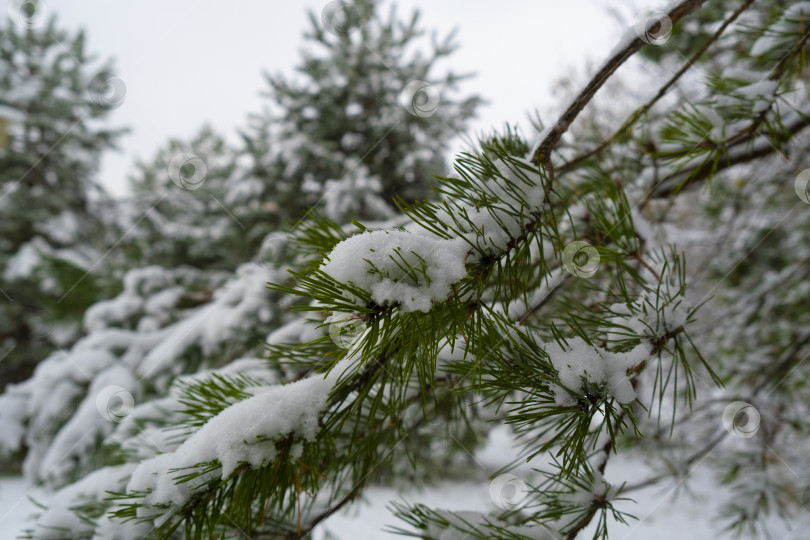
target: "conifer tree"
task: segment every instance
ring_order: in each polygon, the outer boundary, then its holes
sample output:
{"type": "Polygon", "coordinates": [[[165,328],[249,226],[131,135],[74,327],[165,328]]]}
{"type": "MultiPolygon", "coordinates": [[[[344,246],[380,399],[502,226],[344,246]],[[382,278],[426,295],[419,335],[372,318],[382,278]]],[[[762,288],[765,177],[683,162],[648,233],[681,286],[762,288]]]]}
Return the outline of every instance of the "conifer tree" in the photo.
{"type": "Polygon", "coordinates": [[[427,41],[416,11],[403,20],[394,9],[384,16],[375,2],[365,1],[329,8],[338,11],[328,25],[310,12],[310,28],[305,34],[306,51],[293,76],[267,75],[268,86],[262,110],[251,115],[241,132],[241,144],[233,148],[207,126],[186,141],[171,139],[151,161],[139,163],[131,184],[138,200],[136,216],[146,215],[146,225],[135,230],[130,255],[131,259],[167,266],[186,264],[199,267],[233,268],[259,251],[266,236],[284,224],[294,225],[311,210],[336,223],[348,218],[383,219],[394,216],[394,196],[410,201],[430,197],[432,175],[446,172],[445,154],[448,141],[464,131],[481,100],[477,95],[457,98],[458,84],[468,76],[438,71],[435,65],[457,49],[452,34],[440,39],[434,31],[428,51],[424,51],[427,41]],[[171,170],[173,161],[188,168],[188,172],[171,170]]]}
{"type": "Polygon", "coordinates": [[[29,375],[35,364],[56,346],[67,346],[79,336],[81,313],[101,296],[110,282],[92,268],[106,250],[91,200],[103,192],[94,178],[102,151],[112,148],[121,130],[108,128],[101,121],[125,98],[125,84],[113,72],[111,63],[100,64],[87,54],[83,32],[69,33],[59,27],[54,17],[47,17],[44,4],[33,2],[12,2],[0,23],[0,231],[0,345],[4,359],[0,364],[0,377],[4,382],[19,380],[29,375]]]}
{"type": "MultiPolygon", "coordinates": [[[[481,101],[478,96],[456,97],[458,83],[467,77],[448,71],[438,73],[436,65],[456,49],[453,33],[441,38],[434,32],[431,36],[429,49],[425,52],[425,37],[417,11],[402,19],[393,6],[386,15],[373,0],[362,0],[352,3],[332,3],[320,17],[310,12],[310,28],[306,35],[306,55],[293,76],[267,75],[269,107],[252,117],[250,125],[242,135],[254,160],[253,172],[264,184],[261,198],[278,205],[280,219],[271,221],[269,225],[299,220],[308,208],[325,198],[321,211],[334,221],[350,219],[379,219],[393,216],[395,195],[409,202],[429,197],[432,175],[446,173],[445,157],[448,141],[462,133],[481,101]]],[[[267,224],[267,215],[260,218],[267,224]]]]}
{"type": "MultiPolygon", "coordinates": [[[[302,538],[360,497],[382,467],[398,480],[414,473],[483,420],[509,427],[520,446],[517,461],[528,461],[535,473],[522,478],[510,473],[518,463],[505,462],[489,483],[492,511],[453,512],[420,504],[391,502],[397,532],[420,538],[604,538],[633,515],[633,495],[644,487],[674,480],[679,485],[703,462],[719,471],[734,493],[719,518],[732,531],[765,535],[773,514],[791,521],[806,507],[810,483],[800,472],[807,443],[807,370],[802,363],[810,348],[805,309],[810,185],[806,62],[810,2],[683,0],[636,21],[594,75],[552,123],[528,139],[512,130],[483,139],[476,149],[457,157],[453,172],[437,179],[438,201],[399,201],[400,215],[384,223],[354,221],[350,227],[335,227],[317,217],[287,237],[299,259],[287,280],[274,280],[272,290],[296,298],[299,316],[269,335],[264,363],[237,364],[162,383],[171,389],[162,398],[131,404],[107,441],[122,457],[61,490],[54,506],[44,511],[30,537],[113,538],[302,538]],[[662,50],[647,55],[668,73],[657,89],[605,138],[571,129],[626,60],[655,46],[662,50]],[[657,464],[654,476],[605,480],[615,454],[644,457],[657,464]],[[694,80],[684,75],[705,67],[708,76],[694,80]],[[662,100],[675,89],[690,99],[662,100]]],[[[25,391],[1,398],[21,412],[0,418],[19,432],[26,432],[25,391]]],[[[327,27],[337,12],[341,25],[355,17],[350,4],[333,3],[325,10],[327,27]]],[[[85,399],[106,395],[102,382],[85,399]]]]}
{"type": "MultiPolygon", "coordinates": [[[[260,340],[289,319],[289,299],[265,290],[265,282],[285,280],[280,264],[303,269],[318,256],[321,241],[328,237],[334,243],[346,238],[347,231],[327,218],[330,194],[291,232],[267,232],[272,224],[300,218],[301,205],[281,206],[268,196],[274,188],[290,181],[285,170],[302,142],[288,141],[269,133],[270,123],[265,136],[245,136],[245,148],[235,148],[208,126],[187,140],[171,139],[150,161],[140,161],[132,179],[134,198],[113,202],[115,231],[124,231],[109,258],[122,274],[122,292],[87,309],[83,322],[88,334],[69,350],[59,350],[48,356],[30,380],[12,387],[1,399],[0,423],[8,435],[0,444],[4,452],[26,448],[24,467],[26,475],[53,488],[69,482],[110,461],[110,449],[101,445],[114,426],[107,415],[98,416],[94,399],[101,385],[117,388],[109,396],[128,395],[139,402],[164,397],[168,385],[177,376],[221,367],[235,360],[242,365],[263,354],[260,340]],[[65,442],[83,441],[66,453],[65,442]],[[57,412],[50,396],[64,401],[57,412]],[[66,457],[62,466],[53,466],[58,456],[66,457]],[[294,246],[288,240],[292,235],[297,239],[294,246]]],[[[361,185],[339,190],[342,200],[352,192],[370,203],[366,216],[390,216],[394,201],[384,202],[377,193],[363,193],[361,185]]],[[[435,154],[439,141],[406,139],[396,153],[417,164],[424,154],[435,154]]],[[[393,99],[390,110],[404,117],[411,114],[398,103],[399,94],[390,88],[380,88],[381,96],[393,99]]],[[[363,156],[350,152],[335,158],[334,169],[344,165],[348,171],[363,156]]],[[[478,99],[470,98],[469,112],[452,120],[459,129],[478,99]]],[[[267,339],[282,339],[291,333],[283,331],[267,339]]],[[[378,19],[368,18],[365,23],[376,29],[378,19]]],[[[408,40],[418,31],[411,21],[411,31],[408,40]]],[[[154,430],[167,425],[160,419],[154,430]]],[[[392,14],[389,27],[398,24],[392,14]]]]}
{"type": "Polygon", "coordinates": [[[121,205],[135,211],[128,221],[137,223],[123,243],[126,261],[130,266],[155,264],[169,269],[185,265],[206,270],[232,270],[252,256],[243,238],[245,230],[235,213],[239,208],[229,208],[225,201],[237,174],[237,150],[209,126],[204,126],[186,142],[176,138],[169,140],[150,161],[138,161],[130,182],[134,198],[121,205]]]}

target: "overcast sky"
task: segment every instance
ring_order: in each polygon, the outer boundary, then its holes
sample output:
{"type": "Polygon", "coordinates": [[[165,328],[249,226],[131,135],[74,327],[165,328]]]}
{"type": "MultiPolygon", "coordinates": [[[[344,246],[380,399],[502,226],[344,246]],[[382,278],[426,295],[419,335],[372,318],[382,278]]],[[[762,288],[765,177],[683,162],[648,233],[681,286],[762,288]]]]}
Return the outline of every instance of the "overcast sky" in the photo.
{"type": "MultiPolygon", "coordinates": [[[[149,157],[170,136],[186,137],[207,121],[236,141],[235,128],[244,124],[246,114],[261,108],[262,71],[291,73],[303,44],[302,33],[307,26],[306,9],[319,15],[328,1],[240,0],[236,2],[189,0],[149,0],[112,2],[108,0],[45,1],[48,12],[57,13],[63,27],[86,29],[88,50],[103,58],[114,57],[117,73],[126,84],[126,100],[111,116],[112,124],[129,127],[132,131],[120,141],[122,151],[105,155],[99,181],[115,194],[125,193],[134,157],[149,157]]],[[[450,61],[455,72],[475,72],[477,77],[465,83],[464,90],[481,94],[489,103],[482,108],[471,132],[487,131],[508,122],[525,124],[527,110],[549,107],[552,82],[563,74],[584,70],[588,61],[599,63],[614,46],[623,28],[609,12],[606,0],[517,0],[487,1],[463,0],[399,0],[400,12],[419,7],[424,27],[445,32],[457,27],[460,48],[450,61]]]]}

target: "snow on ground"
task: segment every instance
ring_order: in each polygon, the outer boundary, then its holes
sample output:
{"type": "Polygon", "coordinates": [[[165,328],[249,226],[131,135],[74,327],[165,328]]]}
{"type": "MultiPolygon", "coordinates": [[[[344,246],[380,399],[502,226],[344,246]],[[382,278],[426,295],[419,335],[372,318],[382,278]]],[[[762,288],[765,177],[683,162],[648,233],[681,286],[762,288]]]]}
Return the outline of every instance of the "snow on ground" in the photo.
{"type": "Polygon", "coordinates": [[[18,537],[24,529],[31,526],[29,519],[38,509],[28,498],[30,494],[40,500],[38,490],[32,490],[29,482],[19,477],[0,477],[0,538],[4,540],[10,540],[18,537]]]}
{"type": "MultiPolygon", "coordinates": [[[[627,494],[635,500],[617,503],[617,508],[634,515],[638,520],[629,519],[627,526],[609,520],[609,538],[619,540],[645,540],[652,538],[659,540],[711,540],[734,537],[722,535],[716,518],[718,509],[731,495],[717,485],[709,467],[705,465],[689,476],[687,481],[677,486],[671,481],[627,494]]],[[[367,490],[363,501],[334,516],[313,535],[314,540],[326,540],[327,532],[340,539],[367,540],[403,538],[383,530],[392,526],[403,527],[404,523],[396,519],[386,507],[390,501],[420,502],[434,508],[454,510],[488,511],[496,509],[489,495],[490,482],[486,479],[476,482],[441,482],[421,490],[397,490],[392,488],[378,487],[367,490]]],[[[489,475],[499,468],[515,451],[508,432],[501,427],[492,431],[488,446],[476,455],[476,462],[489,475]]],[[[609,482],[636,481],[653,475],[637,455],[611,455],[604,478],[609,482]]],[[[810,524],[810,515],[805,515],[803,520],[787,525],[775,519],[768,520],[768,532],[772,538],[783,540],[797,540],[804,538],[810,524]]],[[[592,538],[595,523],[579,536],[585,539],[592,538]]],[[[529,467],[522,467],[513,473],[520,477],[528,476],[529,467]]]]}
{"type": "MultiPolygon", "coordinates": [[[[342,540],[372,540],[402,537],[383,530],[392,526],[403,526],[386,507],[390,501],[420,502],[435,508],[485,511],[494,509],[486,476],[500,467],[515,450],[507,431],[501,427],[493,430],[488,445],[477,453],[473,461],[481,471],[471,471],[471,481],[459,482],[442,481],[421,490],[374,487],[366,490],[363,501],[350,507],[331,518],[314,533],[314,540],[325,540],[328,533],[342,540]]],[[[610,538],[620,540],[645,540],[651,538],[658,540],[712,540],[723,537],[715,520],[717,508],[730,496],[727,491],[718,487],[709,468],[705,465],[697,468],[687,481],[676,488],[674,481],[631,493],[634,500],[618,503],[618,508],[636,516],[639,520],[630,520],[628,525],[609,523],[610,538]]],[[[1,477],[0,482],[0,539],[10,540],[18,536],[31,522],[26,519],[38,509],[28,499],[30,483],[18,477],[1,477]]],[[[647,478],[652,473],[637,455],[611,455],[605,475],[609,482],[647,478]]],[[[773,518],[768,523],[768,532],[772,538],[783,540],[798,540],[805,537],[810,523],[810,514],[801,521],[786,525],[773,518]]],[[[523,466],[514,472],[517,476],[528,478],[530,467],[523,466]]],[[[35,490],[30,492],[41,502],[47,502],[47,496],[35,490]]],[[[581,538],[591,538],[590,530],[582,534],[581,538]]]]}

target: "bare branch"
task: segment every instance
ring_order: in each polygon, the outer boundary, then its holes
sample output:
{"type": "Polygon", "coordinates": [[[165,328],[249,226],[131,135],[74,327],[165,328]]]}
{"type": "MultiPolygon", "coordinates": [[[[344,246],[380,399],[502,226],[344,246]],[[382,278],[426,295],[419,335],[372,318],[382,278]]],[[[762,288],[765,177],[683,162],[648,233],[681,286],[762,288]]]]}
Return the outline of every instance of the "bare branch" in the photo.
{"type": "Polygon", "coordinates": [[[728,27],[749,7],[753,4],[754,0],[747,0],[729,16],[712,36],[696,51],[685,61],[683,65],[658,91],[649,101],[632,113],[624,123],[612,136],[605,140],[595,148],[575,158],[559,167],[556,172],[560,174],[573,170],[587,160],[599,154],[614,143],[664,96],[675,84],[703,55],[714,42],[718,40],[728,27]]]}
{"type": "MultiPolygon", "coordinates": [[[[550,156],[559,143],[560,139],[583,109],[593,98],[596,93],[620,66],[648,43],[639,37],[635,37],[619,48],[605,63],[560,117],[533,153],[532,162],[536,165],[544,165],[553,179],[553,169],[550,156]]],[[[668,16],[673,25],[706,2],[706,0],[684,0],[669,11],[668,16]]]]}

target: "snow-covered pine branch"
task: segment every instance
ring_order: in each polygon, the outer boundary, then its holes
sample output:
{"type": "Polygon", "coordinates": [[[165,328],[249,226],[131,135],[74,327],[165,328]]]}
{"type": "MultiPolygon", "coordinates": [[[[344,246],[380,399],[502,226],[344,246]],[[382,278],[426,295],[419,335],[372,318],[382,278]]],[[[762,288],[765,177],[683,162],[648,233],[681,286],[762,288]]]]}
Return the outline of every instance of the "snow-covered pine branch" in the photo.
{"type": "MultiPolygon", "coordinates": [[[[686,1],[664,13],[674,24],[672,39],[692,61],[684,66],[681,49],[645,46],[660,28],[646,23],[632,31],[549,130],[538,129],[533,147],[514,131],[489,137],[456,160],[454,172],[437,180],[438,201],[400,201],[401,214],[390,221],[339,226],[320,215],[300,226],[286,246],[303,257],[288,279],[273,270],[271,288],[299,314],[268,335],[266,366],[253,358],[181,379],[159,371],[154,383],[169,392],[139,404],[106,438],[130,463],[100,470],[63,492],[82,501],[78,521],[59,503],[41,518],[79,538],[110,534],[173,537],[303,536],[358,497],[372,482],[434,472],[449,474],[455,461],[450,438],[480,444],[489,422],[508,425],[536,474],[515,497],[496,492],[498,511],[452,512],[419,504],[394,504],[405,534],[425,538],[576,538],[587,530],[600,539],[634,507],[622,494],[674,478],[679,482],[716,450],[716,466],[737,495],[723,510],[732,530],[756,529],[775,511],[788,518],[802,506],[808,479],[790,475],[806,445],[807,376],[800,366],[810,347],[807,314],[808,214],[799,161],[782,155],[789,145],[799,157],[808,150],[807,117],[799,93],[810,3],[705,2],[713,7],[688,14],[704,2],[686,1]],[[603,141],[577,126],[576,117],[599,104],[598,90],[630,55],[655,49],[662,67],[678,70],[662,88],[684,90],[690,100],[647,99],[603,141]],[[612,484],[604,478],[615,452],[648,458],[663,473],[612,484]],[[689,186],[711,182],[704,215],[689,186]],[[694,68],[707,67],[714,76],[698,82],[685,76],[694,68]],[[757,417],[757,424],[737,425],[739,409],[757,417]],[[756,28],[754,48],[744,28],[756,28]]],[[[4,395],[14,439],[37,440],[30,395],[47,377],[43,374],[4,395]]],[[[155,324],[170,342],[217,300],[155,324]]],[[[87,313],[91,320],[104,312],[103,305],[87,313]]],[[[169,293],[150,304],[173,303],[169,293]]],[[[138,350],[139,363],[154,353],[138,350]]],[[[53,446],[52,433],[40,446],[53,446]]],[[[32,538],[49,538],[41,529],[32,538]]]]}

